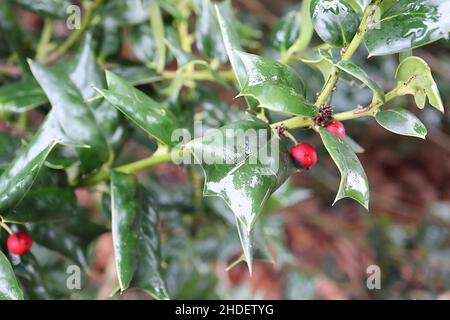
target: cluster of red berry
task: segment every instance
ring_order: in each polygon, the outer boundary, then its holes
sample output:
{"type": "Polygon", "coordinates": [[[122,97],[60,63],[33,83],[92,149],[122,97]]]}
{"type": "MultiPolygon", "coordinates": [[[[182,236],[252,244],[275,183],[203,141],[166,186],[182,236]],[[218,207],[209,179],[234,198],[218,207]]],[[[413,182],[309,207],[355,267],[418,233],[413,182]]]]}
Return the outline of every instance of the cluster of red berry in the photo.
{"type": "MultiPolygon", "coordinates": [[[[290,154],[293,159],[295,164],[297,168],[307,170],[314,166],[317,162],[317,153],[313,146],[307,143],[301,143],[294,146],[290,149],[290,154]]],[[[341,139],[345,137],[346,133],[344,125],[339,120],[334,120],[325,126],[325,127],[330,133],[340,138],[341,139]]]]}

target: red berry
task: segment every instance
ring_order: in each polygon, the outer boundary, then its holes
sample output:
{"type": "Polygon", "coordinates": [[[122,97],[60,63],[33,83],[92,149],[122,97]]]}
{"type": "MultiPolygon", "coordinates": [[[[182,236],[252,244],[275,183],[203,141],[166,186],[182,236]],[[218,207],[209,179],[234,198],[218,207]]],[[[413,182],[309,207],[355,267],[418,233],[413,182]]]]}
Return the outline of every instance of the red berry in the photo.
{"type": "Polygon", "coordinates": [[[32,239],[28,233],[20,231],[10,235],[7,240],[7,246],[9,251],[14,254],[18,255],[22,255],[26,252],[32,247],[32,243],[33,243],[32,239]]]}
{"type": "Polygon", "coordinates": [[[305,169],[307,170],[309,169],[317,163],[317,153],[316,151],[310,144],[306,143],[300,143],[290,149],[290,154],[291,156],[294,160],[297,167],[301,169],[305,169]]]}
{"type": "Polygon", "coordinates": [[[344,127],[343,123],[337,120],[333,120],[325,127],[328,131],[334,135],[338,136],[341,139],[345,137],[346,133],[345,127],[344,127]]]}

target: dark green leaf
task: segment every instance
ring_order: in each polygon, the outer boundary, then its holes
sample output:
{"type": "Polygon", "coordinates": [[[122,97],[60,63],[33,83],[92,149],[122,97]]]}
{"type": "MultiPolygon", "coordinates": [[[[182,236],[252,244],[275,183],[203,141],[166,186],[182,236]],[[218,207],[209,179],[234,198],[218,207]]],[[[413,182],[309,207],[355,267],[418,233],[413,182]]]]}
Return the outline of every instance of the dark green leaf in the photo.
{"type": "Polygon", "coordinates": [[[0,112],[8,112],[19,113],[28,111],[41,105],[46,103],[47,99],[44,93],[37,83],[33,81],[22,81],[5,85],[0,88],[0,112]]]}
{"type": "Polygon", "coordinates": [[[175,116],[166,108],[129,84],[125,80],[106,70],[106,74],[108,85],[108,90],[96,88],[99,93],[111,104],[118,109],[149,134],[155,138],[160,142],[167,145],[172,145],[171,136],[173,131],[178,128],[178,122],[175,116]]]}
{"type": "Polygon", "coordinates": [[[365,43],[369,51],[370,55],[375,56],[397,53],[409,48],[413,48],[421,46],[437,40],[447,35],[450,30],[450,0],[399,0],[397,1],[390,1],[391,6],[383,13],[380,19],[373,24],[365,36],[365,43]]]}
{"type": "Polygon", "coordinates": [[[385,101],[385,97],[384,92],[377,83],[370,78],[370,77],[361,67],[350,61],[340,61],[335,65],[340,69],[359,80],[372,90],[374,94],[377,99],[384,103],[385,101]]]}
{"type": "Polygon", "coordinates": [[[423,123],[412,113],[405,109],[397,108],[395,109],[390,109],[385,111],[381,111],[376,114],[376,119],[379,124],[388,130],[397,134],[409,136],[418,137],[424,139],[427,133],[427,130],[423,123]]]}
{"type": "Polygon", "coordinates": [[[78,148],[77,152],[80,158],[83,169],[87,172],[94,170],[109,159],[109,150],[107,142],[101,130],[98,126],[92,110],[85,103],[81,94],[66,74],[60,70],[52,69],[46,66],[29,61],[32,72],[46,94],[52,106],[52,110],[55,115],[64,135],[63,141],[73,143],[79,145],[86,145],[90,148],[78,148]]]}
{"type": "Polygon", "coordinates": [[[396,89],[398,95],[413,95],[416,103],[419,108],[424,108],[427,97],[430,104],[439,111],[444,112],[444,106],[437,86],[432,75],[431,70],[427,63],[419,57],[411,56],[411,57],[404,59],[400,64],[396,72],[396,78],[399,82],[396,89]]]}
{"type": "Polygon", "coordinates": [[[259,101],[260,106],[279,113],[290,115],[296,115],[313,116],[317,114],[317,109],[304,98],[305,87],[303,82],[295,70],[288,66],[271,59],[255,55],[242,52],[236,52],[239,56],[244,64],[247,76],[245,85],[243,87],[240,94],[244,96],[251,96],[259,101]]]}
{"type": "Polygon", "coordinates": [[[369,189],[367,177],[359,160],[349,144],[332,134],[327,130],[322,128],[320,131],[321,138],[327,150],[337,166],[341,174],[341,180],[337,196],[334,202],[335,203],[341,199],[348,197],[355,200],[368,209],[369,203],[369,189]]]}
{"type": "Polygon", "coordinates": [[[61,140],[61,136],[60,129],[53,114],[50,114],[39,130],[30,142],[6,169],[0,177],[0,213],[14,207],[19,203],[31,187],[38,174],[40,169],[44,163],[50,152],[61,140]]]}
{"type": "Polygon", "coordinates": [[[10,263],[6,256],[0,251],[0,300],[23,300],[23,294],[20,288],[10,263]]]}
{"type": "Polygon", "coordinates": [[[350,43],[357,31],[360,21],[360,17],[348,3],[346,0],[312,0],[310,10],[311,15],[315,30],[324,42],[338,47],[342,47],[350,43]]]}
{"type": "Polygon", "coordinates": [[[161,246],[159,232],[159,217],[154,205],[154,201],[150,196],[148,191],[143,188],[139,188],[137,198],[139,208],[138,209],[141,216],[140,230],[137,266],[130,287],[141,288],[157,299],[169,299],[166,287],[162,275],[160,262],[161,260],[161,246]]]}
{"type": "Polygon", "coordinates": [[[57,252],[69,258],[83,268],[87,270],[89,267],[87,260],[86,253],[87,246],[102,233],[106,231],[104,228],[79,216],[78,216],[65,222],[48,224],[27,224],[31,236],[37,243],[49,249],[57,252]]]}
{"type": "MultiPolygon", "coordinates": [[[[92,49],[92,42],[89,36],[87,37],[75,58],[74,65],[70,72],[70,78],[86,101],[96,95],[96,91],[92,87],[106,88],[106,81],[103,70],[97,65],[92,49]]],[[[89,105],[94,115],[96,122],[100,127],[103,135],[108,142],[111,148],[115,150],[122,142],[126,133],[126,129],[123,124],[123,117],[117,109],[111,107],[105,100],[97,102],[91,102],[89,105]]]]}
{"type": "Polygon", "coordinates": [[[138,207],[135,201],[137,188],[136,183],[130,175],[117,172],[112,172],[111,177],[111,203],[112,231],[114,246],[114,252],[119,283],[121,290],[127,289],[132,279],[136,266],[138,251],[138,243],[140,232],[140,212],[138,212],[138,207]]]}
{"type": "Polygon", "coordinates": [[[72,3],[68,0],[11,0],[18,4],[26,9],[34,12],[40,15],[44,15],[56,18],[67,18],[67,9],[72,3]]]}
{"type": "Polygon", "coordinates": [[[7,215],[3,216],[4,221],[12,223],[45,223],[65,220],[73,217],[76,212],[77,204],[75,195],[71,189],[52,186],[33,188],[13,211],[7,215]]]}
{"type": "Polygon", "coordinates": [[[277,189],[280,184],[284,182],[292,171],[291,159],[285,147],[271,132],[266,123],[254,118],[236,122],[223,127],[216,134],[193,140],[188,144],[195,159],[200,162],[204,170],[205,178],[204,196],[220,196],[228,205],[241,222],[247,229],[251,229],[256,219],[263,209],[265,204],[271,193],[277,189]],[[256,141],[256,135],[266,133],[267,140],[262,137],[256,141]]]}

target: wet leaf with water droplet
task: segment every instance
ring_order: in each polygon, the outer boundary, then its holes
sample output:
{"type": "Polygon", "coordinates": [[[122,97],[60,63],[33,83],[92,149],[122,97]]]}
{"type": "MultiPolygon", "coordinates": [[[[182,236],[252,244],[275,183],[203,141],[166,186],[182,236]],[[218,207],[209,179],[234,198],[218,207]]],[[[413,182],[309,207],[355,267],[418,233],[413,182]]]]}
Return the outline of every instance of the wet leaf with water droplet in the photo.
{"type": "Polygon", "coordinates": [[[367,177],[361,164],[355,153],[347,142],[330,133],[327,129],[322,128],[319,132],[323,142],[327,150],[341,173],[341,180],[338,192],[334,202],[335,203],[340,200],[347,197],[352,198],[368,209],[369,203],[369,189],[367,177]]]}
{"type": "Polygon", "coordinates": [[[258,100],[261,107],[283,114],[290,115],[316,116],[317,112],[317,108],[306,100],[304,96],[305,92],[305,86],[302,80],[295,70],[289,66],[271,59],[247,53],[236,51],[243,63],[246,71],[246,81],[240,93],[243,96],[250,96],[258,100]]]}
{"type": "Polygon", "coordinates": [[[349,4],[346,0],[311,0],[310,12],[315,30],[322,40],[327,43],[338,47],[342,47],[350,43],[357,31],[360,21],[360,17],[356,11],[349,4]]]}
{"type": "Polygon", "coordinates": [[[252,117],[225,126],[214,133],[191,141],[188,145],[194,157],[203,167],[205,176],[204,196],[220,196],[228,205],[240,221],[247,229],[251,229],[258,216],[262,211],[266,202],[271,194],[285,181],[293,170],[291,159],[285,146],[273,135],[267,124],[258,119],[252,117]]]}
{"type": "Polygon", "coordinates": [[[140,127],[160,142],[167,145],[173,145],[171,138],[173,131],[178,128],[178,123],[177,118],[173,115],[171,111],[142,92],[136,89],[125,80],[109,71],[105,71],[108,85],[108,89],[95,88],[107,101],[140,127]]]}
{"type": "Polygon", "coordinates": [[[369,51],[370,55],[375,56],[397,53],[409,48],[415,48],[435,41],[447,35],[450,31],[450,0],[400,0],[396,1],[388,1],[384,8],[384,12],[379,20],[375,22],[365,36],[365,44],[369,51]]]}

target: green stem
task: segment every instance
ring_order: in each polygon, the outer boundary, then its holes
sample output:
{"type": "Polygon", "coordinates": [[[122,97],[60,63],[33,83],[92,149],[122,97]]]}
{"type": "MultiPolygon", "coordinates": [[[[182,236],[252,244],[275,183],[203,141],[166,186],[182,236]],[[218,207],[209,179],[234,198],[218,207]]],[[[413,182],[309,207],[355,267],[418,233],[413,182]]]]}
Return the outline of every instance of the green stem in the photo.
{"type": "Polygon", "coordinates": [[[155,166],[164,163],[171,161],[179,160],[183,158],[187,154],[188,150],[186,149],[181,149],[178,153],[174,152],[167,152],[159,154],[155,154],[147,158],[123,165],[112,169],[108,171],[102,171],[88,178],[80,183],[81,186],[90,186],[105,181],[109,179],[111,170],[129,174],[139,171],[143,169],[155,166]]]}
{"type": "MultiPolygon", "coordinates": [[[[386,103],[394,99],[398,94],[399,87],[397,87],[392,90],[386,94],[384,103],[380,101],[372,105],[372,104],[366,107],[358,107],[351,110],[335,114],[333,118],[340,121],[345,121],[359,118],[368,117],[374,117],[381,108],[386,103]]],[[[286,120],[271,124],[271,128],[275,128],[283,124],[288,130],[303,128],[313,128],[315,124],[313,118],[309,117],[295,117],[286,120]]]]}
{"type": "Polygon", "coordinates": [[[51,39],[53,31],[53,20],[49,18],[46,18],[44,22],[44,26],[41,35],[37,48],[36,55],[36,60],[40,62],[41,61],[46,57],[51,49],[49,46],[51,39]]]}
{"type": "MultiPolygon", "coordinates": [[[[372,6],[368,6],[365,11],[362,19],[360,25],[356,34],[350,43],[347,48],[344,49],[341,59],[342,61],[346,61],[350,60],[361,44],[367,31],[367,22],[370,17],[374,14],[374,10],[372,6]]],[[[332,72],[326,83],[315,104],[318,108],[326,103],[334,88],[339,78],[340,72],[337,67],[333,67],[332,72]]],[[[378,1],[375,1],[375,5],[376,5],[378,1]]]]}
{"type": "Polygon", "coordinates": [[[165,34],[164,25],[159,5],[157,1],[153,1],[149,6],[150,14],[150,20],[153,36],[155,40],[157,54],[156,69],[160,74],[164,69],[166,61],[166,46],[164,42],[165,40],[165,34]]]}
{"type": "Polygon", "coordinates": [[[57,56],[62,56],[81,38],[84,33],[89,27],[94,17],[96,11],[101,4],[102,4],[103,0],[95,0],[94,3],[86,6],[86,10],[84,18],[79,29],[76,29],[62,44],[56,51],[57,56]]]}
{"type": "Polygon", "coordinates": [[[2,217],[2,220],[0,222],[0,227],[7,231],[8,233],[8,234],[12,235],[13,233],[12,231],[6,223],[5,224],[2,217]]]}

